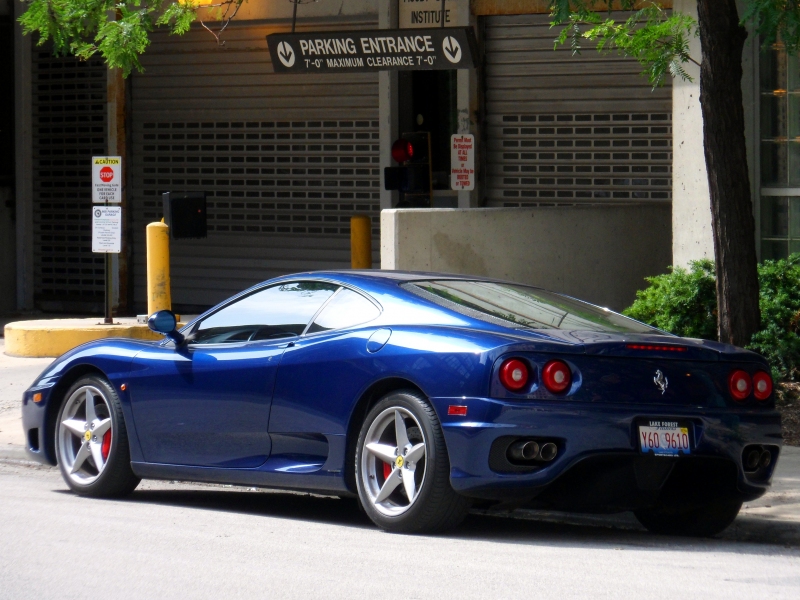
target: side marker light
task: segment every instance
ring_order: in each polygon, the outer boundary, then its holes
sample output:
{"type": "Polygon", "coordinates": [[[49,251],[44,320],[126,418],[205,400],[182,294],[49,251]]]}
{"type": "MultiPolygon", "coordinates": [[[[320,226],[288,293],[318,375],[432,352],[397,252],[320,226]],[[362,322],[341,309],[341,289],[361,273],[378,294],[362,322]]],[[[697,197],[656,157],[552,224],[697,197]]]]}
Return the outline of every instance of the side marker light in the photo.
{"type": "Polygon", "coordinates": [[[461,405],[448,405],[448,416],[466,416],[468,407],[461,405]]]}
{"type": "Polygon", "coordinates": [[[32,398],[34,403],[40,403],[42,400],[43,399],[41,391],[33,394],[33,398],[32,398]]]}
{"type": "Polygon", "coordinates": [[[125,391],[127,388],[127,386],[124,382],[120,387],[121,391],[125,391]]]}

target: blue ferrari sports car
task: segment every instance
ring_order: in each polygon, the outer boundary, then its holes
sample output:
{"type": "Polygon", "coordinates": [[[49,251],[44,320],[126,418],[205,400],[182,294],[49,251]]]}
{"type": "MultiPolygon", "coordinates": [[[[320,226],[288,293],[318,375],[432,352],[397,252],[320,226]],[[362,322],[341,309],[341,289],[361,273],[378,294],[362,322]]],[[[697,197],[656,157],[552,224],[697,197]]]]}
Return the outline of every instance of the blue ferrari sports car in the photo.
{"type": "Polygon", "coordinates": [[[456,526],[473,506],[531,507],[584,512],[632,511],[649,531],[710,536],[731,524],[743,502],[759,497],[768,489],[783,441],[767,362],[757,354],[721,343],[676,337],[600,307],[538,288],[475,277],[388,271],[339,271],[296,274],[266,281],[219,304],[178,331],[174,314],[163,310],[149,317],[150,327],[166,336],[162,342],[109,338],[80,346],[55,360],[23,395],[23,424],[29,452],[41,462],[58,465],[68,486],[78,494],[101,497],[127,495],[145,478],[240,484],[357,497],[373,523],[389,531],[432,532],[456,526]]]}

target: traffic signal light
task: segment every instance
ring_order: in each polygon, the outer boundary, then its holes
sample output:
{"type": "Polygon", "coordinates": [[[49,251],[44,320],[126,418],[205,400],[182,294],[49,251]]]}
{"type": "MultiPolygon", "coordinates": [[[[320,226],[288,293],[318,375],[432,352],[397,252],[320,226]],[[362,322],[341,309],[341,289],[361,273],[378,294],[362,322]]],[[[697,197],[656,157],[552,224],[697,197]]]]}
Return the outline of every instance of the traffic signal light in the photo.
{"type": "Polygon", "coordinates": [[[384,186],[386,190],[399,190],[402,194],[400,205],[417,206],[430,206],[432,187],[432,177],[430,155],[430,132],[424,132],[404,133],[392,146],[392,159],[402,166],[396,167],[388,167],[384,169],[384,186]]]}
{"type": "Polygon", "coordinates": [[[167,192],[162,195],[165,222],[169,227],[171,239],[184,239],[207,238],[207,219],[206,196],[205,192],[191,192],[181,193],[167,192]]]}

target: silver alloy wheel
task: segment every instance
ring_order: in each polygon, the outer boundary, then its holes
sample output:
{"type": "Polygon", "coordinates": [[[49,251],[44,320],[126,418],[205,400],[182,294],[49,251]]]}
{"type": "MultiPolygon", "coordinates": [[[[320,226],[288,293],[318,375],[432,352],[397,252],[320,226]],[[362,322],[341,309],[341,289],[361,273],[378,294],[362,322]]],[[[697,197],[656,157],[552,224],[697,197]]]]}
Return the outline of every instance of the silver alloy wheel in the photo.
{"type": "Polygon", "coordinates": [[[59,460],[64,467],[64,471],[73,482],[80,485],[87,485],[93,483],[105,469],[110,451],[111,439],[111,419],[110,404],[102,391],[97,386],[85,385],[74,391],[67,401],[61,413],[61,421],[58,425],[58,438],[59,460]]]}
{"type": "Polygon", "coordinates": [[[363,487],[376,510],[386,516],[398,516],[409,510],[418,497],[424,482],[427,452],[424,431],[416,417],[407,408],[393,407],[385,410],[376,417],[365,436],[361,456],[361,475],[363,487]],[[414,429],[410,440],[408,431],[414,429]],[[410,422],[414,423],[412,427],[408,426],[410,422]]]}

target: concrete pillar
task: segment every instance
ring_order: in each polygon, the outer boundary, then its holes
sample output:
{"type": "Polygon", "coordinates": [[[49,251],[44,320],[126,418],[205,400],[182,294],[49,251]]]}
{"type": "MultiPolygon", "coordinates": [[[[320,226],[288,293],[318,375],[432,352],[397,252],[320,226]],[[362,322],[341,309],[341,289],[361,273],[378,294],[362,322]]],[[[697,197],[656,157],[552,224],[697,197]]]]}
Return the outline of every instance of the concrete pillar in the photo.
{"type": "MultiPolygon", "coordinates": [[[[672,226],[673,232],[673,265],[685,266],[692,260],[708,257],[713,259],[714,253],[709,191],[703,144],[703,121],[699,98],[699,67],[691,63],[684,66],[693,81],[673,80],[673,174],[672,226]]],[[[681,12],[697,18],[697,0],[674,0],[674,12],[681,12]]],[[[700,41],[698,37],[690,40],[690,52],[692,57],[699,62],[701,58],[700,41]]]]}
{"type": "MultiPolygon", "coordinates": [[[[14,36],[15,68],[15,152],[16,220],[16,277],[17,283],[16,304],[18,310],[32,310],[34,306],[33,216],[33,205],[32,90],[32,39],[23,35],[21,26],[15,22],[14,36]]],[[[29,7],[26,3],[14,2],[15,21],[29,7]]]]}
{"type": "MultiPolygon", "coordinates": [[[[397,191],[388,191],[383,188],[383,168],[392,166],[391,149],[391,144],[399,135],[398,112],[398,71],[379,71],[379,132],[380,154],[380,176],[381,188],[380,209],[392,208],[399,199],[397,191]]],[[[378,11],[379,29],[393,29],[398,27],[398,0],[382,0],[378,5],[378,11]]]]}

